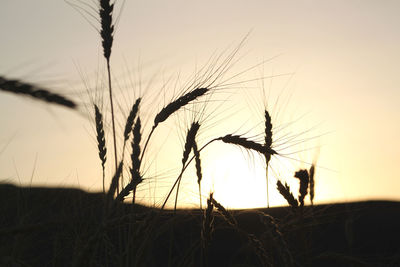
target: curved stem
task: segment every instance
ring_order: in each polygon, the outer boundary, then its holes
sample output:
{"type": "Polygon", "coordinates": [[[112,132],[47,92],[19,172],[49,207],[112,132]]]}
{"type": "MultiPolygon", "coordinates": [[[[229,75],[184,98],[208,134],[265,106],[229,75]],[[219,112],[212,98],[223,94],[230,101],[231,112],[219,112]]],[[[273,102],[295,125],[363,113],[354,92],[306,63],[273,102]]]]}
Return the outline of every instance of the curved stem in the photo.
{"type": "Polygon", "coordinates": [[[177,186],[176,196],[175,198],[174,211],[174,215],[176,212],[177,204],[179,191],[180,187],[181,179],[179,179],[177,186]]]}
{"type": "MultiPolygon", "coordinates": [[[[160,209],[161,210],[163,210],[167,202],[175,187],[181,179],[183,175],[184,172],[189,165],[193,160],[195,157],[196,156],[192,156],[188,161],[185,166],[184,165],[180,173],[172,187],[167,196],[163,204],[160,209]]],[[[221,139],[220,137],[218,138],[213,139],[200,148],[199,151],[200,152],[209,145],[213,142],[221,139]]],[[[176,202],[175,204],[175,210],[176,208],[176,202]]]]}
{"type": "MultiPolygon", "coordinates": [[[[140,157],[140,161],[139,161],[140,163],[140,165],[143,159],[144,154],[148,145],[150,139],[156,127],[157,126],[153,126],[151,132],[150,132],[145,144],[142,152],[140,157]]],[[[140,169],[140,166],[139,167],[140,169]]]]}

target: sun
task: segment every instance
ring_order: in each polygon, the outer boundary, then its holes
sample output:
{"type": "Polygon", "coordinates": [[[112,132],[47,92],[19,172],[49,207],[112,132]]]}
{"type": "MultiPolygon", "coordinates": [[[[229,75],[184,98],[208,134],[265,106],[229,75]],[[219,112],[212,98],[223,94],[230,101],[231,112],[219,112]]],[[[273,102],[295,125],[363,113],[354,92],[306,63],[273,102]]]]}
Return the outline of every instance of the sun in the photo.
{"type": "MultiPolygon", "coordinates": [[[[267,182],[265,168],[265,164],[262,157],[234,146],[230,146],[226,144],[217,144],[209,155],[209,159],[205,161],[204,180],[202,183],[202,191],[203,205],[206,205],[206,200],[210,192],[213,192],[214,198],[226,207],[232,209],[260,208],[268,206],[267,193],[267,182]]],[[[276,179],[271,171],[268,178],[269,202],[269,206],[279,206],[285,204],[285,200],[277,193],[276,186],[276,179]]]]}

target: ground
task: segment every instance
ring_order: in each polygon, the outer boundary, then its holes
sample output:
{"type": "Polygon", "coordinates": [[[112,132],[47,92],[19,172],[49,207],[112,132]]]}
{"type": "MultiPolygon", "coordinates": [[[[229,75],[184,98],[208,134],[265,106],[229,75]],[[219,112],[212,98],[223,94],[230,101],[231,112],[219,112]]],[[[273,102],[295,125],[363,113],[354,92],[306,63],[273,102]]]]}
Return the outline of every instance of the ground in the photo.
{"type": "Polygon", "coordinates": [[[230,211],[234,221],[229,221],[214,208],[211,222],[207,228],[204,223],[203,212],[196,210],[160,211],[154,208],[112,202],[107,202],[102,193],[87,193],[78,189],[21,187],[5,184],[0,186],[1,207],[0,230],[0,266],[7,266],[400,266],[400,232],[397,228],[400,224],[400,202],[375,201],[309,206],[295,210],[289,207],[230,211]]]}

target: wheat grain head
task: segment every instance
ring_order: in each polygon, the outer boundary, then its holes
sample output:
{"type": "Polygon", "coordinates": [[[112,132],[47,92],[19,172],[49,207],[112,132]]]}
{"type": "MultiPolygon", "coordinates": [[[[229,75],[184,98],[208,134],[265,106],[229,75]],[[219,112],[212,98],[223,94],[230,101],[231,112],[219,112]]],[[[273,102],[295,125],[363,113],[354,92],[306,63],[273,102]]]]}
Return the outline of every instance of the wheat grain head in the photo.
{"type": "Polygon", "coordinates": [[[105,167],[107,150],[105,140],[104,126],[103,121],[103,117],[97,105],[94,105],[95,113],[96,134],[97,141],[98,145],[99,157],[101,161],[102,166],[103,178],[103,193],[105,193],[105,167]]]}
{"type": "Polygon", "coordinates": [[[46,89],[39,87],[35,85],[17,80],[10,79],[0,76],[0,90],[10,92],[16,94],[21,94],[27,96],[50,103],[56,104],[73,109],[77,108],[77,104],[73,101],[61,95],[51,92],[46,89]]]}
{"type": "Polygon", "coordinates": [[[298,202],[293,195],[290,190],[290,188],[285,182],[285,185],[282,184],[280,180],[278,180],[277,183],[277,188],[279,192],[287,201],[290,206],[294,209],[298,207],[298,202]]]}
{"type": "Polygon", "coordinates": [[[124,131],[124,144],[129,138],[129,136],[133,128],[133,125],[136,118],[137,114],[139,110],[139,106],[141,101],[141,98],[137,98],[134,104],[133,104],[126,121],[124,131]]]}
{"type": "Polygon", "coordinates": [[[308,192],[309,176],[309,175],[308,171],[304,169],[305,170],[300,170],[296,172],[295,173],[294,177],[299,179],[300,184],[299,191],[299,198],[300,206],[304,206],[304,199],[308,192]]]}
{"type": "Polygon", "coordinates": [[[269,154],[270,155],[277,154],[277,152],[269,147],[267,147],[264,145],[253,141],[239,135],[235,135],[229,134],[223,137],[217,139],[221,140],[226,143],[233,144],[240,146],[246,149],[255,151],[263,155],[269,154]]]}
{"type": "Polygon", "coordinates": [[[153,128],[157,127],[158,124],[164,121],[175,112],[201,96],[205,95],[210,90],[207,88],[197,88],[184,95],[173,101],[163,108],[156,116],[154,120],[154,124],[153,128]]]}
{"type": "Polygon", "coordinates": [[[114,26],[112,20],[113,20],[112,15],[113,13],[114,5],[113,3],[112,5],[110,0],[99,0],[100,2],[100,7],[99,12],[101,24],[101,28],[100,33],[102,39],[103,53],[108,62],[110,58],[113,41],[114,26]]]}
{"type": "Polygon", "coordinates": [[[315,171],[315,166],[313,163],[309,170],[309,185],[310,199],[312,206],[313,204],[314,197],[315,191],[314,192],[315,183],[314,179],[315,171]]]}

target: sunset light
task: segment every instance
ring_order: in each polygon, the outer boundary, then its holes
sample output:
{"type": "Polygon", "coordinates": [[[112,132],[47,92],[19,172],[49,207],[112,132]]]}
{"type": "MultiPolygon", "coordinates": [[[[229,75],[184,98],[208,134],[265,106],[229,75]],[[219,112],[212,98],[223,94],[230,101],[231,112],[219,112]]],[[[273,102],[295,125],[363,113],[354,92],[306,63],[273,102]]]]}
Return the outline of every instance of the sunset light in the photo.
{"type": "MultiPolygon", "coordinates": [[[[150,10],[144,3],[117,5],[116,13],[122,13],[116,30],[114,56],[112,62],[118,123],[120,129],[135,98],[142,96],[144,131],[149,131],[153,116],[172,99],[178,97],[195,78],[199,83],[208,69],[210,75],[221,67],[229,67],[215,83],[217,90],[195,105],[207,103],[204,122],[207,129],[200,128],[201,142],[206,142],[220,135],[236,133],[262,141],[263,108],[268,107],[273,119],[273,125],[281,144],[294,160],[290,161],[291,169],[284,168],[285,178],[289,182],[297,168],[309,168],[318,150],[317,201],[345,201],[353,199],[381,198],[390,199],[397,198],[397,192],[385,188],[383,184],[398,184],[391,159],[398,158],[399,146],[397,120],[399,112],[394,100],[398,98],[396,67],[398,52],[394,45],[399,36],[394,25],[390,10],[379,11],[368,5],[363,6],[363,12],[347,10],[341,21],[329,22],[338,10],[329,8],[330,4],[315,4],[308,7],[321,10],[309,16],[293,10],[306,8],[307,4],[280,5],[272,4],[264,6],[257,0],[250,6],[234,5],[230,12],[218,12],[218,6],[208,11],[207,19],[190,19],[185,12],[173,19],[175,1],[168,5],[160,3],[150,10]],[[387,19],[368,20],[369,29],[360,25],[368,12],[387,19]],[[369,182],[378,175],[386,181],[377,187],[369,182]],[[223,63],[239,47],[230,64],[223,63]],[[143,14],[151,12],[157,20],[151,20],[143,14]],[[366,187],[361,190],[354,190],[360,182],[366,187]],[[350,14],[357,15],[358,19],[349,18],[350,14]],[[239,45],[250,31],[245,43],[239,45]],[[188,21],[185,26],[177,21],[188,21]]],[[[71,6],[48,3],[59,20],[57,27],[49,13],[42,17],[40,9],[36,15],[26,13],[32,6],[22,8],[10,1],[5,5],[9,11],[2,17],[3,25],[10,25],[12,30],[3,27],[4,38],[1,71],[9,78],[22,78],[49,88],[55,88],[80,101],[79,115],[54,107],[44,108],[39,104],[7,94],[1,97],[3,114],[15,114],[1,117],[2,124],[8,126],[1,132],[2,152],[2,180],[18,184],[65,185],[96,191],[101,189],[101,169],[96,154],[95,135],[90,107],[91,99],[103,99],[105,112],[107,102],[106,77],[99,73],[100,48],[93,50],[97,34],[71,6]],[[61,38],[44,41],[60,32],[64,33],[61,38]],[[19,14],[19,21],[11,20],[11,13],[19,14]],[[33,22],[29,25],[24,24],[25,18],[33,22]],[[27,43],[32,44],[29,50],[23,46],[27,43]],[[44,29],[38,32],[35,27],[44,29]]],[[[205,179],[217,189],[222,180],[237,180],[240,175],[248,178],[241,186],[258,193],[245,206],[266,204],[263,167],[254,165],[244,154],[242,158],[230,155],[220,155],[217,164],[210,155],[212,170],[204,167],[205,179]],[[235,178],[228,178],[233,172],[235,178]]],[[[182,142],[193,112],[186,110],[172,118],[155,133],[162,140],[167,133],[177,156],[175,161],[157,156],[157,161],[149,159],[146,166],[162,173],[178,169],[183,146],[182,142]]],[[[198,10],[194,14],[199,16],[207,5],[195,5],[183,4],[180,9],[198,10]]],[[[270,168],[279,170],[283,157],[275,157],[270,168]]],[[[110,153],[106,179],[111,179],[113,171],[110,153]]],[[[150,151],[162,145],[152,137],[150,151]]],[[[276,195],[270,205],[285,203],[276,195]]],[[[168,187],[174,178],[169,183],[164,179],[154,183],[168,187]]],[[[166,195],[159,195],[149,203],[158,203],[166,195]]],[[[270,184],[271,198],[275,192],[275,184],[270,184]]],[[[228,192],[215,192],[216,196],[228,196],[228,192]]],[[[107,132],[106,140],[111,145],[112,136],[107,132]]],[[[192,201],[182,199],[182,204],[193,205],[192,201]]],[[[152,172],[151,177],[164,176],[152,172]]],[[[111,131],[111,124],[107,121],[106,126],[111,131]]]]}
{"type": "MultiPolygon", "coordinates": [[[[16,218],[0,227],[1,243],[19,245],[10,238],[25,231],[63,221],[73,233],[77,232],[74,215],[89,214],[75,237],[65,233],[75,251],[61,256],[63,263],[72,256],[74,266],[217,266],[255,261],[254,266],[326,266],[320,262],[335,254],[342,261],[381,263],[384,252],[366,256],[354,244],[363,244],[358,230],[392,229],[390,224],[372,229],[357,223],[365,220],[369,206],[356,206],[365,201],[374,211],[393,213],[390,209],[399,201],[400,117],[400,1],[324,1],[208,1],[157,0],[141,1],[109,0],[20,1],[3,0],[0,9],[1,50],[0,55],[0,190],[7,201],[4,211],[27,215],[30,205],[45,206],[46,214],[67,212],[45,221],[16,218]],[[235,234],[221,231],[221,236],[236,236],[240,240],[231,262],[211,261],[222,245],[214,245],[211,237],[221,229],[234,229],[235,234]],[[330,250],[315,244],[324,238],[325,225],[332,237],[343,237],[336,244],[347,251],[330,250]],[[188,237],[173,239],[174,232],[189,230],[188,237]],[[39,200],[48,191],[60,201],[39,200]],[[250,209],[258,219],[239,217],[250,209]],[[251,256],[243,252],[246,247],[253,248],[251,256]],[[198,231],[180,223],[188,221],[198,231]],[[250,232],[263,224],[264,231],[250,232]],[[50,206],[74,203],[67,207],[50,206]]],[[[26,262],[17,256],[40,253],[0,247],[0,262],[9,264],[26,262]]],[[[27,259],[26,266],[57,265],[58,239],[49,239],[55,248],[42,257],[55,259],[49,264],[36,265],[27,259]]],[[[399,264],[399,252],[376,241],[385,233],[373,238],[390,257],[398,261],[385,264],[399,264]]]]}

